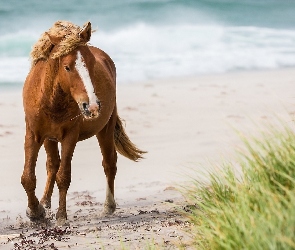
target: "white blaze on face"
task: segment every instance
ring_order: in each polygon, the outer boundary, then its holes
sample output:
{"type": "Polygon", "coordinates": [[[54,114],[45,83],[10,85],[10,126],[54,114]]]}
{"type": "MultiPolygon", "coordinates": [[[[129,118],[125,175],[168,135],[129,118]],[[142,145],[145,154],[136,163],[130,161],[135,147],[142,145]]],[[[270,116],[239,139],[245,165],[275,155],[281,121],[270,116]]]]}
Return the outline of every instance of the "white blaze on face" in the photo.
{"type": "Polygon", "coordinates": [[[81,54],[79,50],[77,53],[77,58],[75,64],[76,70],[77,70],[79,75],[81,78],[84,85],[89,98],[89,104],[94,103],[96,103],[97,99],[96,94],[95,96],[93,85],[90,77],[89,72],[84,61],[84,59],[81,54]]]}

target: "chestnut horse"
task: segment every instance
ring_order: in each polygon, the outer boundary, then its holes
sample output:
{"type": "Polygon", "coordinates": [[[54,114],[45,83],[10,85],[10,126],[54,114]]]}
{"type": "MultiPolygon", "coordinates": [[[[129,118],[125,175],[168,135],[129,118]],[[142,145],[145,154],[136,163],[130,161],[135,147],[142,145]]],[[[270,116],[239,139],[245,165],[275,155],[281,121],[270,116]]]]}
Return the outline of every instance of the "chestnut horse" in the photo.
{"type": "Polygon", "coordinates": [[[102,163],[107,181],[106,198],[104,206],[104,214],[111,214],[115,211],[116,205],[114,197],[114,181],[116,173],[117,152],[134,161],[139,160],[145,152],[138,149],[129,139],[124,130],[117,112],[116,99],[116,70],[112,59],[103,51],[87,44],[90,39],[92,31],[90,22],[86,23],[82,29],[78,26],[66,21],[57,21],[49,31],[44,33],[34,47],[31,54],[33,61],[31,69],[26,79],[23,89],[23,101],[26,125],[26,131],[24,147],[25,153],[25,162],[21,182],[26,192],[28,199],[28,207],[26,213],[31,220],[43,219],[45,215],[45,208],[51,208],[51,198],[55,182],[59,190],[59,205],[56,217],[58,224],[64,224],[67,218],[66,205],[66,196],[71,180],[71,160],[77,142],[96,135],[103,158],[102,163]],[[47,180],[43,196],[40,202],[35,194],[36,182],[35,168],[39,150],[43,144],[47,155],[46,167],[47,171],[47,180]],[[61,145],[61,153],[58,149],[58,141],[61,145]]]}

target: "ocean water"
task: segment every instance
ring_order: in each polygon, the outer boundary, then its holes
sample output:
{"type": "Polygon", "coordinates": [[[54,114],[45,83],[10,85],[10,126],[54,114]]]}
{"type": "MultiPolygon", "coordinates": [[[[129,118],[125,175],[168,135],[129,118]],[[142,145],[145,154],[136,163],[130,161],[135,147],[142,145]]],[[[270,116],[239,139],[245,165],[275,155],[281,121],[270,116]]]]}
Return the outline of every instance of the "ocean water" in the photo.
{"type": "Polygon", "coordinates": [[[273,69],[295,66],[295,1],[291,0],[143,0],[89,0],[85,1],[75,0],[68,1],[64,0],[8,0],[0,0],[0,91],[10,88],[21,88],[30,67],[29,54],[32,46],[43,32],[49,29],[56,20],[69,20],[81,26],[87,21],[91,22],[93,28],[98,30],[93,34],[90,43],[104,50],[112,57],[116,64],[119,84],[132,83],[153,79],[188,76],[246,70],[273,69]]]}

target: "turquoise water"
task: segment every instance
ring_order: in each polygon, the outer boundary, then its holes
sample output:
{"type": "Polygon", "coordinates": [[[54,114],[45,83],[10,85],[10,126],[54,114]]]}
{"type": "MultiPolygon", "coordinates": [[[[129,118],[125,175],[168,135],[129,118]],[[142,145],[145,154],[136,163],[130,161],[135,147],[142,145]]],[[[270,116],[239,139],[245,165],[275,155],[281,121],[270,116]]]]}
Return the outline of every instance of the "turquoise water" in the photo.
{"type": "Polygon", "coordinates": [[[49,29],[56,20],[68,20],[82,26],[86,21],[91,21],[92,25],[98,31],[92,34],[91,44],[99,47],[109,53],[116,63],[119,83],[138,82],[145,80],[172,77],[191,76],[203,74],[219,73],[240,70],[274,69],[295,66],[295,1],[279,0],[202,0],[196,1],[190,0],[127,0],[77,1],[53,0],[47,1],[31,0],[7,1],[1,0],[0,7],[0,89],[4,89],[17,86],[21,87],[30,67],[29,54],[32,46],[43,32],[49,29]]]}

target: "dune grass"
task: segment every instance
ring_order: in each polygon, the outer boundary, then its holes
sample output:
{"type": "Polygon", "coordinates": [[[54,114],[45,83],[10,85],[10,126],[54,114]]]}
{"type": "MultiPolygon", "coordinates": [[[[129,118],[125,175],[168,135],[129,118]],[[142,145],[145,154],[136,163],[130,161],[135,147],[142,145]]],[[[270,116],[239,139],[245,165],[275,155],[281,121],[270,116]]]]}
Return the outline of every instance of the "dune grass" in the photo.
{"type": "Polygon", "coordinates": [[[188,215],[193,225],[192,235],[194,239],[194,248],[199,249],[262,249],[295,249],[295,133],[291,127],[284,125],[278,128],[269,125],[266,132],[255,138],[248,139],[242,138],[245,147],[239,153],[238,161],[234,163],[224,163],[219,173],[211,173],[209,177],[209,185],[195,180],[194,187],[186,191],[186,196],[190,204],[193,204],[188,215]],[[240,176],[236,176],[235,169],[237,163],[242,169],[240,176]]]}

